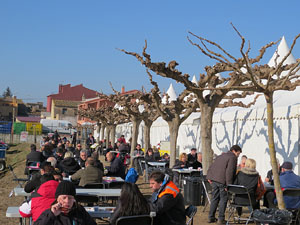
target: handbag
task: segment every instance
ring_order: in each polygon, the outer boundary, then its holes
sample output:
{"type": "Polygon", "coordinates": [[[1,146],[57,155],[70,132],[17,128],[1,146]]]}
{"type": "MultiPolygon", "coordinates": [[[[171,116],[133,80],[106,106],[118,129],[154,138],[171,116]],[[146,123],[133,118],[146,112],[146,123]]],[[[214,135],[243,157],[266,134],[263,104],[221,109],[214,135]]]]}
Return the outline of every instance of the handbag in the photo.
{"type": "Polygon", "coordinates": [[[255,191],[256,200],[260,200],[262,198],[266,191],[266,189],[261,178],[261,176],[259,176],[258,181],[256,192],[255,191]]]}

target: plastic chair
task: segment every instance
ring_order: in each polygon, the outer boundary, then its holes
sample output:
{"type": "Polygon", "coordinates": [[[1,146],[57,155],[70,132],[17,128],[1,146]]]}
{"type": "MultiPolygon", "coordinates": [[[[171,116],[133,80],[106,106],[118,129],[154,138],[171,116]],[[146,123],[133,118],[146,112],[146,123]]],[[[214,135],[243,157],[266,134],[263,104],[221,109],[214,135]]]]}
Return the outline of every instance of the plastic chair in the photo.
{"type": "MultiPolygon", "coordinates": [[[[283,190],[283,196],[295,197],[299,197],[300,195],[300,188],[287,188],[283,190]]],[[[293,209],[286,209],[293,213],[293,216],[292,223],[296,224],[294,225],[300,224],[300,208],[297,208],[293,209]]]]}
{"type": "MultiPolygon", "coordinates": [[[[227,188],[228,195],[231,195],[231,197],[227,199],[229,199],[229,208],[228,219],[226,224],[228,225],[231,217],[233,215],[237,208],[242,207],[248,207],[250,210],[250,214],[248,218],[245,218],[246,222],[246,225],[251,221],[252,221],[253,207],[251,201],[250,193],[246,187],[241,185],[228,185],[227,188]],[[235,196],[237,195],[244,195],[248,197],[248,203],[244,204],[239,204],[235,203],[235,196]]],[[[239,218],[239,222],[244,219],[239,218]]]]}
{"type": "Polygon", "coordinates": [[[189,216],[188,222],[187,220],[186,225],[191,225],[189,224],[193,225],[193,218],[197,212],[197,207],[192,205],[188,206],[185,210],[185,213],[188,218],[189,216]]]}
{"type": "Polygon", "coordinates": [[[149,215],[139,215],[137,216],[127,216],[118,218],[116,222],[116,225],[152,225],[153,223],[153,218],[149,215]]]}

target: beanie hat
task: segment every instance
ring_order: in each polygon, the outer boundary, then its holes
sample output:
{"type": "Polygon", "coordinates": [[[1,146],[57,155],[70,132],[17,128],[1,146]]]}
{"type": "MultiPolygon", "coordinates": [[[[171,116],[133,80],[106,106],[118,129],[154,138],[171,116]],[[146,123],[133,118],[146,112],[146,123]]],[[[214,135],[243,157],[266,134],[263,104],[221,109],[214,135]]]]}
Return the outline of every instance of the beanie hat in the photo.
{"type": "Polygon", "coordinates": [[[60,182],[56,190],[55,194],[55,198],[57,199],[59,195],[71,195],[75,197],[76,193],[76,189],[74,184],[72,182],[68,181],[64,181],[60,182]]]}
{"type": "Polygon", "coordinates": [[[289,170],[293,169],[293,164],[291,162],[287,161],[285,161],[282,165],[281,167],[285,169],[289,169],[289,170]]]}

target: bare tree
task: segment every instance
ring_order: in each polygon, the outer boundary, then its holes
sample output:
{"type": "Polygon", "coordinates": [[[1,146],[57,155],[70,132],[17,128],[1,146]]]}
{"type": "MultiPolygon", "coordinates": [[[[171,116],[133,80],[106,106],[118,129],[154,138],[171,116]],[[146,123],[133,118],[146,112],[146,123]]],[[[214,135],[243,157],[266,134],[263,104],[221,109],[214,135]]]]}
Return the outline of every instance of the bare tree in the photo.
{"type": "Polygon", "coordinates": [[[143,65],[158,75],[176,80],[178,82],[182,83],[188,91],[194,93],[200,108],[201,112],[200,124],[201,128],[201,147],[203,155],[203,171],[205,175],[212,161],[213,157],[213,152],[211,148],[212,142],[212,118],[216,107],[225,107],[232,106],[251,107],[249,106],[255,102],[246,105],[241,102],[234,102],[233,99],[238,96],[243,97],[253,93],[244,93],[242,96],[237,93],[233,96],[227,93],[231,90],[231,87],[240,84],[239,78],[236,71],[240,71],[245,63],[243,58],[237,59],[232,56],[219,45],[216,43],[189,33],[200,40],[202,46],[193,42],[188,37],[189,42],[198,47],[201,52],[217,62],[214,66],[205,66],[205,74],[200,74],[200,79],[197,84],[196,84],[189,80],[190,76],[179,71],[175,67],[179,64],[174,60],[169,62],[167,66],[165,62],[151,62],[151,56],[146,52],[147,46],[147,41],[145,44],[142,55],[134,52],[129,52],[122,49],[120,51],[133,56],[143,65]],[[223,53],[217,53],[209,49],[206,45],[206,42],[221,51],[223,53]],[[220,85],[224,88],[223,89],[213,90],[220,85]],[[208,95],[207,90],[211,90],[208,95]],[[221,103],[222,99],[226,102],[221,103]],[[225,76],[221,74],[225,72],[225,76]]]}
{"type": "MultiPolygon", "coordinates": [[[[278,53],[274,60],[275,65],[271,67],[267,65],[254,65],[253,59],[248,58],[249,48],[245,53],[244,48],[245,38],[241,35],[235,27],[234,28],[243,42],[240,51],[240,52],[245,63],[245,71],[238,74],[241,80],[246,81],[237,86],[230,87],[235,90],[250,91],[263,93],[266,101],[267,107],[268,140],[272,168],[276,193],[276,197],[278,201],[278,206],[280,210],[285,208],[278,172],[274,139],[274,130],[273,111],[274,113],[273,100],[274,92],[281,90],[291,91],[295,90],[297,86],[300,86],[300,76],[298,72],[299,70],[300,59],[297,59],[295,63],[289,64],[284,63],[290,55],[300,35],[299,33],[294,39],[289,52],[284,56],[280,56],[278,53]]],[[[270,45],[276,43],[272,42],[270,45]]],[[[217,89],[221,91],[221,88],[217,89]]]]}
{"type": "Polygon", "coordinates": [[[192,112],[195,112],[198,106],[197,102],[192,100],[193,97],[188,97],[190,93],[186,89],[178,96],[176,100],[169,101],[169,97],[170,96],[166,95],[166,100],[167,101],[163,102],[157,82],[153,81],[152,76],[148,70],[147,72],[150,79],[151,84],[155,87],[151,90],[151,94],[148,94],[141,99],[146,102],[150,105],[156,105],[156,109],[159,114],[168,124],[170,136],[170,167],[174,166],[176,158],[176,150],[178,133],[180,125],[190,116],[192,112]]]}
{"type": "Polygon", "coordinates": [[[130,94],[125,95],[115,90],[111,85],[112,88],[116,95],[110,95],[109,97],[110,101],[115,102],[119,106],[119,110],[127,115],[130,119],[133,125],[131,145],[131,154],[132,156],[137,144],[138,133],[138,129],[141,122],[143,120],[145,124],[144,128],[145,130],[144,135],[145,147],[146,151],[150,145],[150,130],[152,123],[160,116],[155,109],[157,109],[150,104],[140,100],[147,94],[143,92],[137,92],[130,94]]]}

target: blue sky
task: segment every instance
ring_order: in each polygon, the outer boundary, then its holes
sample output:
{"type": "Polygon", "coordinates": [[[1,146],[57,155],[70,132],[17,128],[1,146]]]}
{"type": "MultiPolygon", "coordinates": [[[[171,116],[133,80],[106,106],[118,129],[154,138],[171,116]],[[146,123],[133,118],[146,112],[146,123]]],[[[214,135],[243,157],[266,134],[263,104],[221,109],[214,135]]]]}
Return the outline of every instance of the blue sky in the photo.
{"type": "MultiPolygon", "coordinates": [[[[268,42],[277,40],[284,35],[290,47],[293,38],[300,32],[299,27],[299,14],[300,2],[295,0],[287,2],[279,1],[238,1],[234,0],[220,1],[201,1],[197,0],[185,1],[144,1],[140,0],[116,1],[88,0],[83,1],[71,0],[51,0],[46,1],[34,0],[0,0],[0,27],[1,31],[0,40],[0,95],[9,86],[14,94],[27,102],[46,101],[46,96],[53,93],[57,93],[59,83],[76,85],[82,83],[90,89],[111,93],[109,82],[119,91],[122,85],[127,89],[139,89],[143,86],[148,90],[152,89],[145,70],[132,56],[126,55],[115,48],[121,48],[131,51],[141,52],[146,38],[148,42],[148,52],[152,57],[153,61],[167,61],[176,60],[179,64],[178,69],[191,75],[195,74],[198,78],[204,67],[216,63],[202,54],[186,40],[189,31],[219,43],[234,56],[239,57],[240,40],[232,28],[230,22],[236,26],[245,38],[251,42],[252,56],[257,55],[259,49],[268,42]]],[[[175,86],[178,95],[182,87],[171,80],[154,76],[155,80],[159,83],[161,89],[167,89],[171,81],[175,86]]],[[[300,58],[300,42],[293,51],[294,58],[300,58]]],[[[272,48],[262,62],[266,64],[274,52],[276,48],[272,48]]]]}

